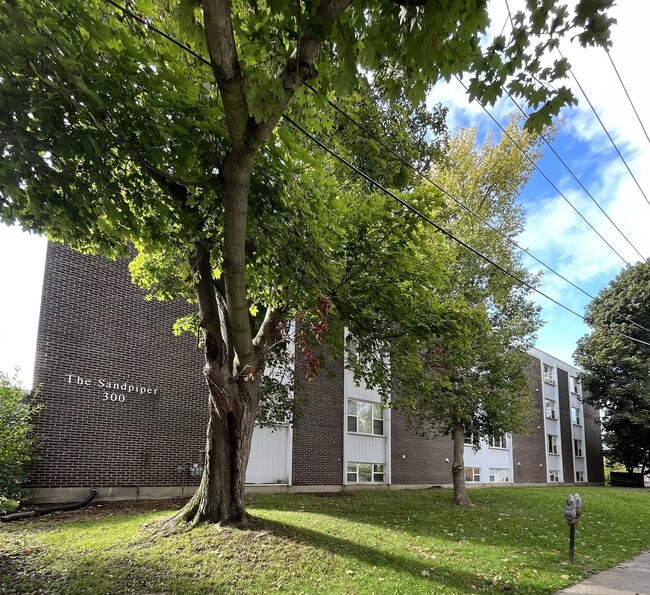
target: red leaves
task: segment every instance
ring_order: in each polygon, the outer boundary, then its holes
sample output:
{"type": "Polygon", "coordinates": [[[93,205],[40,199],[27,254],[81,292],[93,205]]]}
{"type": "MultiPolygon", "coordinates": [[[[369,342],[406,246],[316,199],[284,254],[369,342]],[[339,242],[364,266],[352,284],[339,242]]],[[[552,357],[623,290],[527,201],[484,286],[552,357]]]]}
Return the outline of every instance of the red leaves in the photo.
{"type": "MultiPolygon", "coordinates": [[[[309,323],[309,332],[314,338],[318,345],[323,345],[324,338],[329,328],[328,321],[328,317],[331,307],[330,301],[325,296],[320,296],[317,300],[315,308],[311,312],[314,319],[309,323]]],[[[296,339],[296,345],[301,351],[304,361],[302,365],[303,372],[307,378],[312,379],[318,376],[319,370],[319,361],[307,339],[307,335],[303,327],[298,333],[296,339]]],[[[299,312],[296,316],[296,320],[299,325],[305,322],[305,312],[299,312]]]]}

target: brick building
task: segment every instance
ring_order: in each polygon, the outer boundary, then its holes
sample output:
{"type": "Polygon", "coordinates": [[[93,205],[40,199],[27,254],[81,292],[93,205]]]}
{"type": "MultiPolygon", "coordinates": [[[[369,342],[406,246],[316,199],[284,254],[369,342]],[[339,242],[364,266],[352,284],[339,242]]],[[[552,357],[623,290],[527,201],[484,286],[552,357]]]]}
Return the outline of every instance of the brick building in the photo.
{"type": "MultiPolygon", "coordinates": [[[[189,494],[199,479],[207,417],[207,392],[201,372],[202,354],[190,335],[173,336],[172,324],[189,310],[187,304],[145,301],[143,292],[131,284],[126,262],[114,262],[78,254],[59,244],[49,244],[47,252],[34,381],[42,408],[34,424],[40,445],[28,486],[37,500],[47,501],[83,499],[90,487],[99,487],[99,498],[163,497],[189,494]]],[[[379,407],[379,395],[363,386],[356,386],[351,372],[335,361],[329,371],[308,384],[309,405],[295,427],[284,423],[273,431],[258,428],[255,432],[247,477],[251,489],[328,490],[359,487],[449,485],[452,446],[450,438],[421,438],[409,429],[398,413],[379,407]]],[[[483,444],[478,452],[466,447],[466,477],[469,483],[509,483],[526,484],[603,482],[602,448],[596,410],[581,402],[576,369],[538,350],[531,350],[530,384],[536,405],[536,418],[529,433],[483,444]]]]}

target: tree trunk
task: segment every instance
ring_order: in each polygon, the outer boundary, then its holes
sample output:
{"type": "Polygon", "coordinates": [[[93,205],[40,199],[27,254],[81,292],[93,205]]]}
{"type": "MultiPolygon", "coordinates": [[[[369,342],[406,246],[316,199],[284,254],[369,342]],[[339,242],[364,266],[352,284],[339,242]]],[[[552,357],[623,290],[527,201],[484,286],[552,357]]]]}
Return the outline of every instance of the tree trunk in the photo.
{"type": "MultiPolygon", "coordinates": [[[[201,522],[245,525],[249,518],[245,510],[244,499],[245,480],[255,420],[256,407],[244,407],[241,414],[231,411],[224,415],[220,414],[211,395],[210,400],[210,414],[207,432],[205,462],[201,482],[195,494],[177,514],[168,521],[171,526],[183,522],[188,522],[193,525],[201,522]]],[[[246,388],[245,395],[240,395],[236,402],[257,402],[257,394],[250,394],[259,392],[259,383],[251,381],[246,388]]]]}
{"type": "Polygon", "coordinates": [[[464,443],[465,433],[462,423],[457,421],[453,430],[453,463],[452,467],[453,487],[453,504],[461,506],[473,506],[467,494],[465,482],[464,457],[464,443]]]}

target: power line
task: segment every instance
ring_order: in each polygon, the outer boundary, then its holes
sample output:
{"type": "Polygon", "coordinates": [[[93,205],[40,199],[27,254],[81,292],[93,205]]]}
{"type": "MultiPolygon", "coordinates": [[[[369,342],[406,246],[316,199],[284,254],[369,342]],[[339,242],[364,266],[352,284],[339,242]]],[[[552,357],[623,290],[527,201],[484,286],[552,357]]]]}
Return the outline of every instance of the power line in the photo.
{"type": "MultiPolygon", "coordinates": [[[[490,118],[509,139],[513,144],[564,200],[574,211],[598,236],[622,261],[624,264],[629,265],[628,261],[605,239],[573,204],[555,184],[527,154],[519,144],[509,133],[496,119],[489,111],[488,109],[479,102],[477,102],[483,110],[490,118]]],[[[456,76],[456,79],[468,92],[468,88],[460,78],[456,76]]]]}
{"type": "MultiPolygon", "coordinates": [[[[580,287],[524,248],[515,241],[507,236],[497,228],[477,214],[421,170],[416,167],[383,141],[369,129],[314,88],[308,83],[304,84],[312,93],[317,94],[325,100],[327,104],[362,131],[368,136],[423,179],[431,184],[461,208],[474,217],[484,225],[493,231],[510,244],[531,258],[561,279],[594,301],[600,302],[601,300],[580,287]]],[[[612,312],[634,325],[648,332],[650,330],[630,319],[617,311],[612,312]]]]}
{"type": "MultiPolygon", "coordinates": [[[[540,133],[540,137],[559,161],[587,195],[603,214],[619,233],[636,252],[644,262],[646,259],[643,255],[609,216],[600,204],[596,200],[591,193],[578,178],[565,161],[548,140],[544,134],[540,133]]],[[[506,89],[506,93],[512,102],[523,115],[527,116],[525,110],[521,107],[510,93],[506,89]]]]}
{"type": "MultiPolygon", "coordinates": [[[[440,232],[495,267],[521,285],[537,293],[572,314],[587,322],[583,316],[561,303],[504,268],[463,241],[425,215],[421,212],[339,155],[316,138],[284,113],[283,118],[320,147],[369,182],[378,188],[424,221],[431,225],[440,232]]],[[[146,20],[141,18],[112,0],[107,0],[107,2],[150,29],[159,34],[169,41],[186,51],[205,64],[210,65],[210,62],[171,36],[165,33],[146,20]]],[[[650,346],[647,342],[630,336],[617,330],[600,326],[605,330],[622,336],[630,340],[650,346]]]]}
{"type": "MultiPolygon", "coordinates": [[[[637,249],[623,232],[614,222],[600,205],[589,191],[577,177],[574,173],[569,167],[561,156],[557,152],[544,135],[540,133],[540,137],[546,144],[551,150],[556,157],[569,173],[592,201],[599,209],[603,214],[619,233],[623,237],[636,253],[640,256],[643,261],[647,260],[646,259],[641,252],[637,249]]],[[[505,0],[506,7],[512,30],[512,35],[519,48],[520,52],[523,52],[518,39],[515,35],[515,26],[508,0],[505,0]]],[[[522,114],[527,117],[526,112],[519,105],[515,100],[511,94],[504,87],[504,90],[510,99],[522,114]]],[[[616,71],[616,68],[608,51],[606,50],[612,64],[618,76],[618,71],[616,71]]],[[[546,88],[548,88],[546,84],[536,79],[541,84],[546,88]]],[[[621,80],[621,84],[623,84],[622,81],[619,75],[619,80],[621,80]]],[[[628,94],[628,99],[631,101],[628,94]]],[[[501,33],[503,35],[503,28],[501,33]]],[[[615,251],[617,255],[621,256],[615,251]]],[[[562,195],[565,200],[567,199],[562,195]]],[[[623,85],[623,86],[625,90],[625,86],[623,85]]],[[[644,130],[645,133],[645,127],[644,130]]]]}
{"type": "Polygon", "coordinates": [[[607,55],[612,66],[625,93],[637,119],[643,131],[648,142],[650,143],[650,138],[648,134],[637,110],[620,75],[609,50],[605,49],[607,55]]]}
{"type": "MultiPolygon", "coordinates": [[[[604,131],[622,162],[625,166],[636,185],[646,201],[650,206],[650,200],[645,193],[633,172],[604,124],[582,86],[578,80],[572,69],[569,70],[569,71],[573,79],[580,90],[591,109],[604,131]]],[[[564,59],[564,57],[558,48],[559,55],[564,59]]]]}
{"type": "MultiPolygon", "coordinates": [[[[501,266],[489,257],[483,254],[455,236],[450,232],[384,186],[331,149],[302,127],[287,115],[283,115],[284,119],[326,152],[352,170],[364,179],[395,200],[408,210],[446,236],[481,258],[521,285],[537,293],[572,314],[587,322],[583,316],[568,307],[501,266]]],[[[600,327],[636,342],[649,346],[648,342],[630,336],[615,329],[604,327],[600,327]]]]}

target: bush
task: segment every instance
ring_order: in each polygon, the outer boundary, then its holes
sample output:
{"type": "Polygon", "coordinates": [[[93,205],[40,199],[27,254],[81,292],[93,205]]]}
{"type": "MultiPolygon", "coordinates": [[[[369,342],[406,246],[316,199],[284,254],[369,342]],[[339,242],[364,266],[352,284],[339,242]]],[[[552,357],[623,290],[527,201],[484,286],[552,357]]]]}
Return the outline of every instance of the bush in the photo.
{"type": "Polygon", "coordinates": [[[26,478],[26,471],[34,450],[34,438],[32,434],[32,419],[39,407],[33,405],[29,397],[23,393],[16,375],[12,376],[0,371],[0,511],[11,508],[11,500],[19,499],[22,489],[22,485],[26,478]]]}

